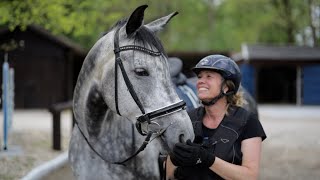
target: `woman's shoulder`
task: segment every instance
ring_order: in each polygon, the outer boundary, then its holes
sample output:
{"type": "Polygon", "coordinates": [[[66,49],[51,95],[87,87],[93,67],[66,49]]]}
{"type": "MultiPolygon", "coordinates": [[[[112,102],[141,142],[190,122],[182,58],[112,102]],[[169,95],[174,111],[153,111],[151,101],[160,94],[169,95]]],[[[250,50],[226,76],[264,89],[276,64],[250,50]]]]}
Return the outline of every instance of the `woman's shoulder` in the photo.
{"type": "Polygon", "coordinates": [[[240,107],[237,107],[238,111],[244,113],[246,118],[246,121],[243,128],[242,138],[240,139],[247,139],[255,137],[261,137],[263,141],[266,137],[266,134],[257,114],[240,107]]]}
{"type": "Polygon", "coordinates": [[[237,117],[248,118],[248,117],[253,115],[254,114],[250,111],[249,111],[242,107],[233,105],[230,105],[229,108],[228,112],[230,116],[237,117]]]}
{"type": "Polygon", "coordinates": [[[192,109],[188,110],[187,112],[189,116],[192,121],[198,121],[202,119],[205,113],[205,110],[203,106],[199,106],[199,107],[192,109]]]}

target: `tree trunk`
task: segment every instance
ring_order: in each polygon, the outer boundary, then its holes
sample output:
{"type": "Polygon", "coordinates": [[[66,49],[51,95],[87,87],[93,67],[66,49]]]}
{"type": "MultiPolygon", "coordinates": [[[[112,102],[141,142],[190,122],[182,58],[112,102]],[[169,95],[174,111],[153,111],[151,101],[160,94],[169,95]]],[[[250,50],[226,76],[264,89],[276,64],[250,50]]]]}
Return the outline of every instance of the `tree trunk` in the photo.
{"type": "Polygon", "coordinates": [[[316,32],[316,28],[314,24],[314,19],[313,21],[312,15],[313,11],[312,10],[313,4],[313,0],[308,0],[308,4],[309,16],[309,21],[312,34],[313,46],[314,47],[316,47],[318,43],[317,41],[316,32]]]}
{"type": "Polygon", "coordinates": [[[292,19],[292,9],[291,5],[290,0],[284,0],[282,1],[284,8],[286,21],[287,23],[286,29],[288,40],[287,38],[287,42],[290,44],[293,44],[295,42],[294,35],[294,23],[292,19]]]}

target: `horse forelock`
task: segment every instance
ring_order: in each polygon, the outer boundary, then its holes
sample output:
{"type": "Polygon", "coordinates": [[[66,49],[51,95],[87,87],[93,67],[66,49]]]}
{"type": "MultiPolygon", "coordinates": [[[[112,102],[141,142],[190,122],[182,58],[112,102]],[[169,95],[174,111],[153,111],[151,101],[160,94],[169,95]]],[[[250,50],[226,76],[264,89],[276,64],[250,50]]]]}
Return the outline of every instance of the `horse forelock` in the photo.
{"type": "MultiPolygon", "coordinates": [[[[167,57],[167,55],[164,50],[163,46],[160,40],[156,35],[154,32],[150,31],[147,27],[143,25],[136,31],[132,37],[128,37],[131,39],[134,39],[135,44],[136,43],[140,43],[145,47],[148,45],[152,47],[155,47],[156,49],[157,50],[167,57]]],[[[115,23],[107,32],[102,35],[104,35],[108,34],[110,32],[123,27],[125,26],[128,20],[128,18],[124,18],[115,23]]]]}
{"type": "Polygon", "coordinates": [[[164,55],[167,56],[165,52],[161,42],[157,36],[151,31],[147,28],[147,27],[143,26],[139,28],[134,37],[135,42],[139,42],[143,44],[144,45],[148,44],[152,47],[155,47],[156,49],[157,50],[164,55]]]}

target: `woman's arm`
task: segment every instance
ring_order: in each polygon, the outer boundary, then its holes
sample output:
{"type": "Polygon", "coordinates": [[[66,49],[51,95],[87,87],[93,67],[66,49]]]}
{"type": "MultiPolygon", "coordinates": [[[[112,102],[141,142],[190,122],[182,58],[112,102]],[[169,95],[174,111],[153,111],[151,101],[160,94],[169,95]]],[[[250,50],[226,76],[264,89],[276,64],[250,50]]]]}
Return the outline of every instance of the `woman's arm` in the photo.
{"type": "MultiPolygon", "coordinates": [[[[242,165],[236,165],[223,160],[217,157],[215,157],[214,163],[208,168],[220,176],[225,179],[241,180],[243,179],[247,180],[254,179],[258,179],[259,171],[260,159],[261,149],[262,137],[255,137],[251,138],[241,141],[242,161],[242,165]]],[[[167,175],[167,179],[174,179],[174,172],[176,168],[171,161],[170,157],[168,156],[166,165],[167,175]]],[[[194,161],[186,161],[187,164],[194,161]]]]}
{"type": "Polygon", "coordinates": [[[225,179],[240,180],[244,179],[246,180],[255,179],[253,180],[258,179],[259,169],[260,160],[261,148],[262,141],[261,137],[255,137],[253,138],[247,139],[241,142],[241,150],[243,154],[242,160],[242,164],[241,166],[232,164],[221,159],[217,157],[216,156],[215,161],[214,164],[209,168],[217,174],[225,179]]]}

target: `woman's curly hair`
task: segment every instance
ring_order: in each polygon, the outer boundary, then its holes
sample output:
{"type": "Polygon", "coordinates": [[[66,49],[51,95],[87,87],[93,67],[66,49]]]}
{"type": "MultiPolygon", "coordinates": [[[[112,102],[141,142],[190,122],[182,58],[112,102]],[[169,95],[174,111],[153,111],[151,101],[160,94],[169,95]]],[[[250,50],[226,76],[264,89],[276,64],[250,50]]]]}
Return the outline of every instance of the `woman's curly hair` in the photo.
{"type": "MultiPolygon", "coordinates": [[[[231,105],[242,107],[243,107],[243,105],[247,103],[245,99],[244,98],[243,92],[239,91],[235,94],[232,94],[227,96],[227,103],[231,105]]],[[[235,87],[234,83],[230,80],[227,80],[225,83],[229,90],[233,90],[235,87]]]]}

